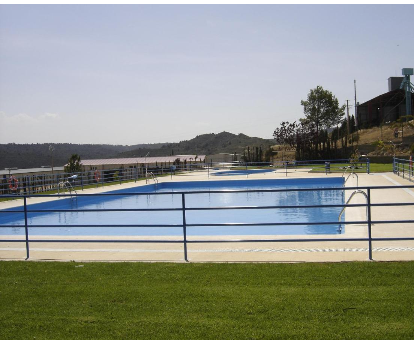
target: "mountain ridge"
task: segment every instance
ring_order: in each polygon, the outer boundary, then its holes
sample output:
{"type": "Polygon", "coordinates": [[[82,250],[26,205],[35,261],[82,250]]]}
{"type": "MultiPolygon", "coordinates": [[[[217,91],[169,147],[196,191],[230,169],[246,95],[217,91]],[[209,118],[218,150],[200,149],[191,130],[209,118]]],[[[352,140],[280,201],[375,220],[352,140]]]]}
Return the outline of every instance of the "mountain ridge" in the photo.
{"type": "Polygon", "coordinates": [[[78,154],[83,159],[117,158],[138,157],[143,157],[149,153],[149,156],[166,156],[182,154],[195,154],[206,155],[218,153],[242,153],[248,147],[261,147],[265,149],[274,144],[273,139],[264,139],[257,137],[250,137],[241,133],[237,135],[223,131],[224,132],[198,135],[192,139],[181,141],[177,143],[165,143],[145,144],[127,145],[93,144],[53,143],[21,144],[12,143],[4,144],[0,144],[0,169],[11,167],[24,168],[32,168],[44,166],[51,166],[53,156],[53,166],[63,166],[72,154],[78,154]],[[54,149],[52,153],[49,148],[50,146],[54,149]]]}

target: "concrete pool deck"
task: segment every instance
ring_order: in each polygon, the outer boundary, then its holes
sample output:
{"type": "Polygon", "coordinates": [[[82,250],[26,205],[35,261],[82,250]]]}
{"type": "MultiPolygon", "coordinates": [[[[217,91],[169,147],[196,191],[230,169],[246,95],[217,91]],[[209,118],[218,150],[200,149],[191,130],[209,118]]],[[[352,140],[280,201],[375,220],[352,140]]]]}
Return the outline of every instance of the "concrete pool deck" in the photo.
{"type": "MultiPolygon", "coordinates": [[[[368,234],[365,207],[355,207],[346,209],[345,219],[357,223],[345,226],[345,233],[338,235],[287,235],[270,237],[266,236],[200,236],[188,237],[188,241],[216,240],[218,243],[187,243],[188,261],[193,262],[319,262],[368,261],[368,241],[334,241],[318,242],[311,239],[340,239],[366,238],[368,234]],[[219,243],[225,240],[287,239],[306,239],[306,242],[257,242],[219,243]]],[[[70,237],[71,240],[79,239],[93,241],[89,243],[55,243],[57,242],[30,243],[30,261],[153,261],[184,262],[183,243],[91,243],[97,240],[121,239],[130,241],[139,240],[183,240],[179,237],[90,237],[70,237]]],[[[351,176],[347,182],[345,187],[356,187],[357,181],[360,187],[395,186],[395,189],[371,190],[371,203],[414,203],[414,189],[399,188],[400,185],[413,185],[413,183],[392,173],[376,173],[351,176]]],[[[341,177],[341,174],[310,173],[302,169],[295,171],[290,169],[287,175],[283,169],[274,172],[245,175],[223,176],[208,176],[207,171],[186,173],[170,177],[158,177],[159,182],[205,181],[209,180],[276,179],[341,177]]],[[[379,261],[399,261],[414,260],[414,241],[374,241],[373,246],[373,259],[379,261]]],[[[372,221],[396,220],[414,220],[414,206],[395,206],[393,207],[372,207],[372,221]]],[[[372,229],[372,237],[414,237],[414,223],[400,223],[396,224],[373,224],[372,229]]],[[[24,260],[26,256],[25,242],[0,242],[0,260],[24,260]]],[[[127,183],[84,190],[82,193],[101,193],[109,191],[145,185],[145,181],[127,183]]],[[[22,200],[0,202],[0,209],[21,206],[22,200]]],[[[55,197],[46,198],[28,198],[28,204],[38,203],[59,198],[55,197]]],[[[365,203],[367,199],[362,195],[355,195],[352,204],[365,203]]],[[[53,241],[54,236],[29,236],[30,240],[40,239],[53,241]]],[[[0,236],[1,240],[16,239],[16,236],[0,236]]],[[[346,199],[352,192],[347,191],[346,199]]]]}

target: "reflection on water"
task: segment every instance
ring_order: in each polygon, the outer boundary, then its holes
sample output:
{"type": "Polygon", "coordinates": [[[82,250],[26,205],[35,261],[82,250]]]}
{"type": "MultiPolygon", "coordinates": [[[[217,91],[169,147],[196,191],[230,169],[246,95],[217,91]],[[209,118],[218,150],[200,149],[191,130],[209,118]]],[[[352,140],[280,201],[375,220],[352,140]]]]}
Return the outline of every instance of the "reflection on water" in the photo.
{"type": "MultiPolygon", "coordinates": [[[[170,195],[152,195],[113,197],[78,197],[78,199],[65,199],[28,206],[28,222],[31,235],[182,235],[182,228],[158,228],[152,227],[138,228],[126,227],[130,225],[182,225],[182,211],[109,212],[101,211],[79,212],[33,212],[29,210],[40,209],[128,209],[181,208],[182,197],[179,193],[170,195]],[[93,225],[97,227],[68,227],[72,225],[93,225]],[[35,225],[46,225],[51,227],[36,228],[35,225]],[[117,225],[110,228],[100,227],[103,225],[117,225]]],[[[230,206],[234,207],[261,206],[294,206],[298,208],[215,210],[186,211],[187,224],[246,223],[296,223],[337,222],[341,208],[302,208],[307,205],[324,205],[343,204],[343,196],[341,190],[325,190],[321,191],[312,191],[219,193],[209,192],[201,194],[186,194],[186,208],[201,208],[230,206]]],[[[339,234],[338,225],[306,225],[270,226],[188,227],[188,235],[271,235],[294,234],[339,234]]],[[[24,215],[19,213],[12,214],[0,214],[0,225],[24,226],[24,215]]],[[[20,227],[0,228],[0,234],[24,234],[24,228],[20,227]]],[[[159,189],[157,192],[189,191],[189,188],[159,189]]],[[[205,187],[191,187],[192,191],[207,191],[205,187]]],[[[255,186],[247,188],[253,190],[258,189],[262,190],[264,186],[255,186]]],[[[239,187],[238,190],[246,190],[246,187],[239,187]]],[[[299,186],[288,186],[290,190],[299,186]]],[[[278,185],[277,189],[284,189],[278,185]]]]}

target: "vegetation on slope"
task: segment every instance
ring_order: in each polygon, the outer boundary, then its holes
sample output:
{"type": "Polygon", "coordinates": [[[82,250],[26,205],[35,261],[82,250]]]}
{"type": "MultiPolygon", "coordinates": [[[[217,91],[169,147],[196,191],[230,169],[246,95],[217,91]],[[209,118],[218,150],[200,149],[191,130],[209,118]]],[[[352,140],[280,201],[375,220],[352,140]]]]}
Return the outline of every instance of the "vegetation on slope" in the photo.
{"type": "Polygon", "coordinates": [[[262,146],[263,151],[275,143],[273,140],[251,137],[241,134],[237,135],[226,132],[216,134],[208,134],[200,135],[190,140],[176,143],[143,144],[130,146],[116,145],[72,144],[65,143],[60,144],[0,144],[0,170],[9,167],[28,168],[52,165],[52,155],[53,157],[53,166],[61,166],[65,165],[72,154],[78,154],[83,159],[115,158],[132,157],[143,157],[149,152],[151,156],[164,156],[184,154],[202,154],[206,155],[218,153],[242,153],[247,146],[254,147],[262,146]],[[52,153],[49,148],[50,145],[55,149],[52,153]]]}

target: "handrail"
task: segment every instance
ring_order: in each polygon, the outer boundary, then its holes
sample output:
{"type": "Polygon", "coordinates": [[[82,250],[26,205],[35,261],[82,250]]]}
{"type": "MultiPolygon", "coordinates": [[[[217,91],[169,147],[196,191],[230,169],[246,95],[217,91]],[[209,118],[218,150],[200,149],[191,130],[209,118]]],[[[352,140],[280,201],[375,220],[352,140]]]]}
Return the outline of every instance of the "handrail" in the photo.
{"type": "MultiPolygon", "coordinates": [[[[368,197],[367,193],[366,193],[362,190],[358,189],[353,192],[352,193],[345,204],[345,205],[342,209],[339,215],[338,220],[339,221],[341,221],[342,214],[343,214],[347,206],[351,200],[355,195],[359,193],[364,195],[367,201],[367,205],[368,204],[368,197]]],[[[367,218],[368,220],[368,205],[366,213],[367,218]]],[[[340,225],[340,229],[341,231],[341,227],[340,225]]]]}
{"type": "Polygon", "coordinates": [[[359,186],[358,183],[358,175],[356,173],[352,172],[352,173],[348,175],[348,176],[345,180],[343,184],[344,187],[346,183],[349,178],[354,175],[355,177],[356,175],[357,182],[357,186],[356,184],[357,188],[359,186]]]}
{"type": "Polygon", "coordinates": [[[412,182],[414,181],[414,168],[413,164],[412,157],[409,159],[401,159],[394,157],[393,160],[393,173],[399,176],[412,182]]]}
{"type": "MultiPolygon", "coordinates": [[[[57,197],[48,195],[23,195],[24,210],[7,210],[0,209],[0,213],[9,214],[24,213],[24,223],[18,226],[25,228],[26,238],[10,239],[0,239],[0,242],[25,242],[27,258],[29,258],[29,243],[47,242],[52,243],[63,243],[67,242],[86,243],[180,243],[184,245],[185,251],[184,257],[187,262],[186,244],[191,243],[214,243],[239,242],[243,243],[250,242],[322,242],[330,241],[335,242],[351,241],[356,242],[368,242],[369,254],[369,259],[372,260],[372,241],[414,240],[414,237],[372,237],[371,228],[373,224],[399,224],[414,223],[414,218],[402,220],[372,220],[371,211],[372,207],[407,206],[414,206],[414,202],[396,203],[371,203],[371,190],[398,189],[414,189],[414,185],[405,185],[397,187],[391,186],[367,187],[357,188],[353,187],[321,188],[270,189],[262,190],[241,190],[237,191],[223,190],[163,193],[159,192],[149,193],[142,192],[136,193],[110,193],[88,194],[78,194],[78,196],[85,197],[159,195],[182,195],[182,207],[148,209],[98,209],[102,211],[154,211],[182,211],[183,218],[182,223],[161,225],[139,224],[121,225],[129,228],[142,227],[183,227],[184,238],[180,240],[152,239],[92,239],[70,239],[66,238],[50,239],[29,239],[29,228],[40,227],[61,227],[61,224],[53,225],[36,225],[28,223],[27,214],[45,211],[50,212],[58,212],[66,209],[29,209],[26,200],[30,197],[57,197]],[[282,225],[286,226],[301,225],[335,225],[339,222],[332,221],[328,222],[323,221],[313,222],[306,221],[259,223],[204,223],[196,224],[188,223],[185,219],[187,211],[233,209],[276,209],[319,208],[343,207],[340,218],[346,207],[367,207],[367,220],[368,236],[356,238],[343,237],[325,238],[265,238],[261,239],[257,238],[218,240],[213,239],[189,240],[185,237],[186,229],[193,227],[249,226],[282,225]],[[194,194],[207,193],[211,194],[216,193],[265,192],[320,191],[325,190],[354,190],[346,204],[279,206],[245,206],[241,207],[225,206],[204,208],[200,207],[185,207],[185,196],[194,194]],[[359,193],[363,194],[368,201],[364,204],[349,204],[352,198],[359,193]]],[[[80,228],[87,227],[103,228],[108,227],[119,227],[119,224],[96,225],[65,224],[66,227],[80,228]]],[[[361,221],[343,221],[343,225],[361,224],[361,221]]],[[[16,224],[1,224],[0,228],[15,228],[16,224]]],[[[95,209],[72,209],[73,211],[98,211],[95,209]]],[[[58,197],[70,197],[66,194],[61,194],[58,197]]],[[[7,198],[13,195],[6,195],[7,198]]]]}
{"type": "Polygon", "coordinates": [[[150,174],[150,176],[153,180],[156,185],[158,184],[158,180],[156,176],[155,176],[153,172],[148,173],[150,174]]]}
{"type": "Polygon", "coordinates": [[[62,187],[69,190],[69,195],[70,193],[71,198],[73,198],[72,195],[72,191],[74,191],[77,196],[77,193],[75,189],[69,181],[68,180],[63,182],[63,181],[58,183],[58,194],[60,194],[60,188],[62,187]]]}
{"type": "MultiPolygon", "coordinates": [[[[67,177],[73,174],[56,171],[53,173],[43,173],[35,174],[20,172],[22,173],[9,173],[18,179],[18,187],[14,190],[10,189],[7,176],[0,179],[0,196],[6,195],[10,193],[21,195],[45,193],[58,190],[59,183],[65,181],[67,177]]],[[[120,184],[127,182],[137,181],[141,179],[150,179],[144,168],[137,166],[133,168],[93,169],[76,173],[77,177],[76,182],[72,182],[72,187],[80,191],[86,188],[102,186],[119,183],[120,184]]],[[[291,173],[290,169],[293,167],[295,173],[302,171],[309,172],[308,166],[316,171],[322,171],[326,172],[326,165],[320,161],[294,161],[294,164],[283,162],[254,162],[250,163],[240,162],[238,163],[240,167],[270,167],[283,169],[283,173],[287,176],[291,173]]],[[[148,174],[151,170],[155,176],[172,175],[176,172],[184,171],[189,166],[179,165],[174,165],[174,171],[172,171],[172,164],[160,164],[148,168],[148,174]]],[[[191,164],[191,171],[206,171],[209,173],[216,163],[200,163],[191,164]]],[[[349,160],[327,160],[330,164],[330,169],[336,172],[340,171],[336,164],[348,163],[349,160]]]]}

